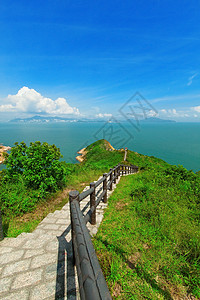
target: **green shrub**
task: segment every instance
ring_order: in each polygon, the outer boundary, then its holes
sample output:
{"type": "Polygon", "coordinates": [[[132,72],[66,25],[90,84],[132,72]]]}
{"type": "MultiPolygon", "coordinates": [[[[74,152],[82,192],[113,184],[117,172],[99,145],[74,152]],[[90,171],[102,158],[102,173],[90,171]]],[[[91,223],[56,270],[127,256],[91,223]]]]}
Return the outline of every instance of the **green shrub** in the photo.
{"type": "Polygon", "coordinates": [[[40,194],[39,190],[35,190],[31,189],[27,190],[26,186],[24,184],[23,180],[21,176],[19,176],[18,180],[19,181],[14,183],[8,182],[5,183],[0,185],[0,202],[2,214],[7,216],[20,215],[24,214],[24,213],[32,211],[36,204],[39,200],[39,194],[40,194]]]}
{"type": "Polygon", "coordinates": [[[5,163],[7,168],[4,177],[4,181],[8,181],[17,182],[19,175],[21,175],[27,188],[38,189],[40,190],[41,195],[45,195],[46,192],[52,191],[56,191],[59,187],[63,186],[66,181],[66,177],[67,171],[64,163],[58,160],[62,157],[59,149],[54,145],[50,145],[46,143],[41,144],[38,140],[37,142],[31,143],[28,148],[24,142],[18,144],[16,142],[14,147],[12,147],[10,155],[6,158],[5,163]]]}

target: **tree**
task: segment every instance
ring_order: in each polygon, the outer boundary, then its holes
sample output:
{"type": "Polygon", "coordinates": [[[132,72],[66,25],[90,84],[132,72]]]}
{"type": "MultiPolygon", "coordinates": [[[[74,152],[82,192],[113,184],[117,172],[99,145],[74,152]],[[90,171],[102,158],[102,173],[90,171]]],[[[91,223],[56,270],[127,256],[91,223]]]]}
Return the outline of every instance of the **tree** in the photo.
{"type": "Polygon", "coordinates": [[[19,176],[21,176],[25,182],[26,186],[35,189],[40,189],[41,192],[51,191],[55,191],[65,183],[66,173],[65,163],[58,161],[62,156],[59,149],[54,145],[50,145],[46,142],[42,143],[38,141],[30,144],[28,148],[25,143],[21,142],[20,144],[16,143],[14,147],[12,147],[10,155],[7,156],[4,163],[5,163],[7,168],[5,173],[4,180],[18,180],[19,176]]]}

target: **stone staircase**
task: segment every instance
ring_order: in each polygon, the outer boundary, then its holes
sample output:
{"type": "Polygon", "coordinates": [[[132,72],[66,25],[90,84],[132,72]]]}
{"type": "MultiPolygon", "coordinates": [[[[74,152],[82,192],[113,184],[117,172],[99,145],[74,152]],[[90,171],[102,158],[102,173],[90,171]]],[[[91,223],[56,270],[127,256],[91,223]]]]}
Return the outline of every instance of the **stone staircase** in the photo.
{"type": "MultiPolygon", "coordinates": [[[[15,238],[6,238],[0,242],[0,299],[9,300],[24,300],[28,299],[33,300],[72,299],[80,299],[78,288],[78,282],[76,272],[72,262],[72,249],[69,202],[61,210],[57,210],[53,213],[48,214],[32,233],[23,233],[15,238]]],[[[103,212],[107,205],[101,202],[97,208],[97,224],[92,226],[89,222],[87,225],[91,235],[96,234],[99,226],[103,218],[103,212]]],[[[84,215],[89,209],[89,196],[80,203],[84,215]]],[[[117,183],[112,185],[114,190],[121,177],[119,177],[117,183]]],[[[108,197],[111,195],[112,191],[108,191],[108,197]]],[[[84,191],[90,187],[88,185],[84,191]]],[[[101,184],[98,189],[102,188],[101,184]]]]}

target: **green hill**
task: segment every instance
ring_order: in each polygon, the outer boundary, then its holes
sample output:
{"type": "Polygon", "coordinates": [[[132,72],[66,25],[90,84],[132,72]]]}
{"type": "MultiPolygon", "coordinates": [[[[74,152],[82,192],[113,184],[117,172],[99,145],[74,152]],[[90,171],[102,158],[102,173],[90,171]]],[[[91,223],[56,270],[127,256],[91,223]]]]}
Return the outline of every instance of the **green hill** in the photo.
{"type": "Polygon", "coordinates": [[[109,206],[104,216],[104,220],[94,240],[95,247],[105,276],[114,299],[200,299],[200,269],[199,265],[200,245],[200,228],[199,224],[200,210],[200,196],[199,192],[200,182],[199,176],[181,166],[173,166],[160,159],[139,154],[128,150],[127,164],[131,163],[139,166],[140,170],[138,174],[130,175],[122,178],[117,188],[109,199],[109,206]]]}
{"type": "MultiPolygon", "coordinates": [[[[126,164],[133,164],[139,166],[139,173],[122,177],[117,187],[109,199],[109,204],[104,216],[104,219],[97,234],[93,239],[94,245],[113,299],[200,299],[200,269],[199,265],[200,243],[200,228],[199,224],[200,210],[200,176],[180,166],[173,166],[160,159],[139,154],[128,150],[126,164]]],[[[23,171],[21,168],[21,175],[9,180],[5,180],[5,172],[1,173],[0,192],[1,209],[3,214],[4,232],[6,236],[15,236],[24,231],[32,231],[37,225],[48,213],[60,208],[68,201],[68,190],[77,189],[81,192],[84,187],[114,166],[119,163],[123,163],[124,150],[115,150],[106,140],[100,140],[88,146],[84,151],[84,159],[82,163],[72,164],[62,163],[66,176],[64,190],[45,190],[45,194],[41,195],[41,191],[26,185],[23,175],[23,171]]]]}
{"type": "MultiPolygon", "coordinates": [[[[140,167],[139,173],[121,178],[117,188],[109,199],[109,205],[104,216],[104,219],[97,234],[93,240],[105,277],[112,295],[113,299],[200,299],[200,269],[199,265],[200,245],[200,196],[199,192],[200,184],[200,177],[192,172],[187,170],[181,166],[173,166],[160,159],[128,151],[126,164],[133,164],[140,167]]],[[[85,158],[80,168],[108,171],[111,166],[123,161],[124,151],[113,150],[108,142],[103,139],[87,147],[85,158]]]]}

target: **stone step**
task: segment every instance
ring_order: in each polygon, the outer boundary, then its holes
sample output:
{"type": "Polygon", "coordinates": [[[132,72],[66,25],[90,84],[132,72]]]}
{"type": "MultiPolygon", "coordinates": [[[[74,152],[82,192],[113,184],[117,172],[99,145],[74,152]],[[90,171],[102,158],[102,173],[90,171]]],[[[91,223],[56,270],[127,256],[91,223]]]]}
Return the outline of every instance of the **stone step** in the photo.
{"type": "MultiPolygon", "coordinates": [[[[71,229],[70,210],[69,203],[66,203],[63,208],[47,215],[32,233],[21,233],[17,238],[6,238],[0,242],[0,298],[5,300],[14,299],[27,300],[41,299],[51,300],[56,299],[80,299],[78,288],[77,274],[72,261],[72,252],[71,229]],[[62,287],[64,284],[66,288],[63,291],[62,287]]],[[[87,226],[91,236],[95,235],[103,218],[103,212],[107,205],[101,201],[96,210],[96,215],[97,225],[91,225],[88,221],[87,226]]],[[[85,215],[90,208],[90,195],[79,204],[85,215]]],[[[112,193],[112,191],[108,191],[108,198],[112,193]]],[[[89,189],[89,186],[85,186],[84,191],[89,189]]],[[[96,190],[97,191],[102,187],[102,183],[96,190]]],[[[113,190],[114,190],[117,184],[113,184],[113,190]]]]}

